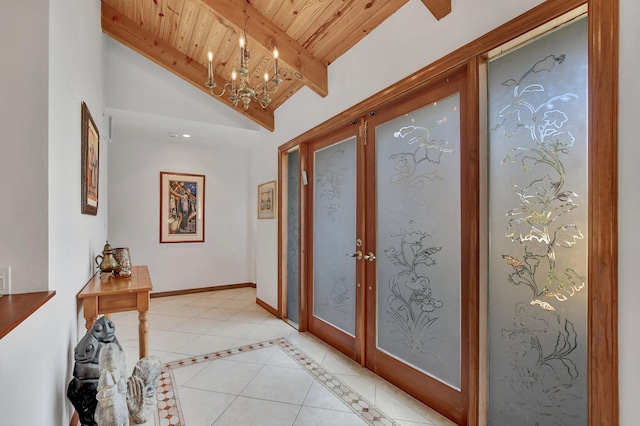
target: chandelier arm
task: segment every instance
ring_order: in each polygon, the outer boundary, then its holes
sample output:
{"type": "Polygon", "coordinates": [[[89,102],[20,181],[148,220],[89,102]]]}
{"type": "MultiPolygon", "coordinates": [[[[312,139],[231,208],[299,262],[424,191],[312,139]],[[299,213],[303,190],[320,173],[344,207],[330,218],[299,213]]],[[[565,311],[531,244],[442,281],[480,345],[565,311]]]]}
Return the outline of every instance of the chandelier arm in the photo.
{"type": "Polygon", "coordinates": [[[214,82],[210,80],[205,83],[205,85],[209,90],[212,95],[218,97],[222,97],[225,93],[226,92],[229,85],[229,83],[226,83],[226,84],[222,86],[222,90],[219,94],[214,92],[214,88],[218,86],[214,82]]]}

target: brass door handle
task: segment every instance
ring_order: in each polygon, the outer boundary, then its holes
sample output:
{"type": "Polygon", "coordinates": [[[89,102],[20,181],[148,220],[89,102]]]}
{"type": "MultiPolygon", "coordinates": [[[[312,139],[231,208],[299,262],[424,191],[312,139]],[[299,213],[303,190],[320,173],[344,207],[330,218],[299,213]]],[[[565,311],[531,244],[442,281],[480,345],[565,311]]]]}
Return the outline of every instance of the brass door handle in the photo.
{"type": "Polygon", "coordinates": [[[364,255],[364,259],[369,261],[372,262],[376,259],[376,257],[373,252],[370,252],[366,255],[364,255]]]}
{"type": "Polygon", "coordinates": [[[357,260],[361,260],[363,257],[363,255],[361,251],[359,249],[356,253],[350,254],[346,254],[346,256],[353,257],[357,259],[357,260]]]}

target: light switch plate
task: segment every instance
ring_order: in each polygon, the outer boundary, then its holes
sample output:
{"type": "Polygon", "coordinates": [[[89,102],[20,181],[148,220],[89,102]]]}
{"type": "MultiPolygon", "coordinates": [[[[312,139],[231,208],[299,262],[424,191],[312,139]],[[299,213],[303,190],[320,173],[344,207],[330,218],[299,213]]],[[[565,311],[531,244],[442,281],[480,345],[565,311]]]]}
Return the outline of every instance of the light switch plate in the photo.
{"type": "Polygon", "coordinates": [[[0,267],[0,295],[5,295],[11,294],[11,267],[10,266],[6,267],[0,267]]]}

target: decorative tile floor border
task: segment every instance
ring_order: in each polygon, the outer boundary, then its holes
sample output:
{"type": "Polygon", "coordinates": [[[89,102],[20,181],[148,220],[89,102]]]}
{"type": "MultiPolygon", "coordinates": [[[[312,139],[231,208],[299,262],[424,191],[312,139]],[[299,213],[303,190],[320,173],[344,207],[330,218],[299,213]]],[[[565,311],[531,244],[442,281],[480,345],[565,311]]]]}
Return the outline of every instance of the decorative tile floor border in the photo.
{"type": "Polygon", "coordinates": [[[280,338],[254,344],[171,362],[164,364],[156,392],[159,426],[187,426],[184,422],[176,386],[174,389],[175,380],[173,374],[174,369],[193,365],[204,362],[210,362],[223,358],[242,353],[273,346],[277,346],[311,374],[314,378],[339,398],[355,413],[371,426],[399,426],[394,421],[328,371],[322,367],[284,338],[280,338]]]}

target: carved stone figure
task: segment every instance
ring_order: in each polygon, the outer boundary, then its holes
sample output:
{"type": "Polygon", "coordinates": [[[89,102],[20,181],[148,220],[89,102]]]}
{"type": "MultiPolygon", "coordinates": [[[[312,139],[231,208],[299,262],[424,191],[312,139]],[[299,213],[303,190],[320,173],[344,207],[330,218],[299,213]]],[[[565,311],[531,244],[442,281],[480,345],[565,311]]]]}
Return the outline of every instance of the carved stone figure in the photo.
{"type": "Polygon", "coordinates": [[[67,397],[72,403],[79,416],[79,419],[82,426],[96,426],[93,416],[97,405],[96,395],[97,393],[97,385],[98,379],[79,379],[74,376],[69,385],[67,391],[67,397]]]}
{"type": "Polygon", "coordinates": [[[97,403],[95,398],[99,376],[100,375],[98,362],[99,353],[102,344],[91,334],[87,333],[80,341],[76,347],[74,353],[75,362],[73,374],[73,378],[68,387],[67,392],[67,396],[74,406],[79,415],[80,422],[84,426],[94,426],[93,416],[97,403]]]}
{"type": "Polygon", "coordinates": [[[100,342],[105,344],[109,343],[113,343],[117,344],[120,349],[122,349],[115,335],[115,324],[110,320],[104,316],[102,316],[95,321],[89,332],[91,334],[100,342]]]}
{"type": "Polygon", "coordinates": [[[126,399],[127,385],[124,355],[121,349],[114,343],[107,343],[100,352],[99,361],[100,375],[96,397],[97,401],[97,407],[95,411],[95,420],[98,426],[129,426],[129,416],[126,399]]]}
{"type": "Polygon", "coordinates": [[[138,361],[133,371],[132,376],[128,379],[127,386],[127,403],[130,415],[135,424],[143,424],[148,420],[156,403],[155,399],[157,386],[161,370],[161,362],[159,358],[154,356],[148,356],[138,361]]]}
{"type": "Polygon", "coordinates": [[[130,378],[126,379],[126,367],[124,353],[115,335],[115,324],[105,317],[100,317],[81,339],[75,349],[74,354],[75,361],[72,379],[67,390],[67,396],[78,413],[81,426],[129,426],[131,419],[136,425],[147,422],[156,403],[155,396],[161,370],[161,362],[158,357],[148,356],[138,361],[130,378]]]}
{"type": "Polygon", "coordinates": [[[97,406],[96,396],[100,374],[99,363],[99,355],[105,344],[114,343],[121,349],[115,335],[115,324],[104,316],[97,319],[89,331],[84,335],[75,348],[74,353],[75,364],[73,374],[73,378],[69,384],[67,391],[67,396],[77,412],[82,426],[95,426],[94,414],[97,406]]]}

